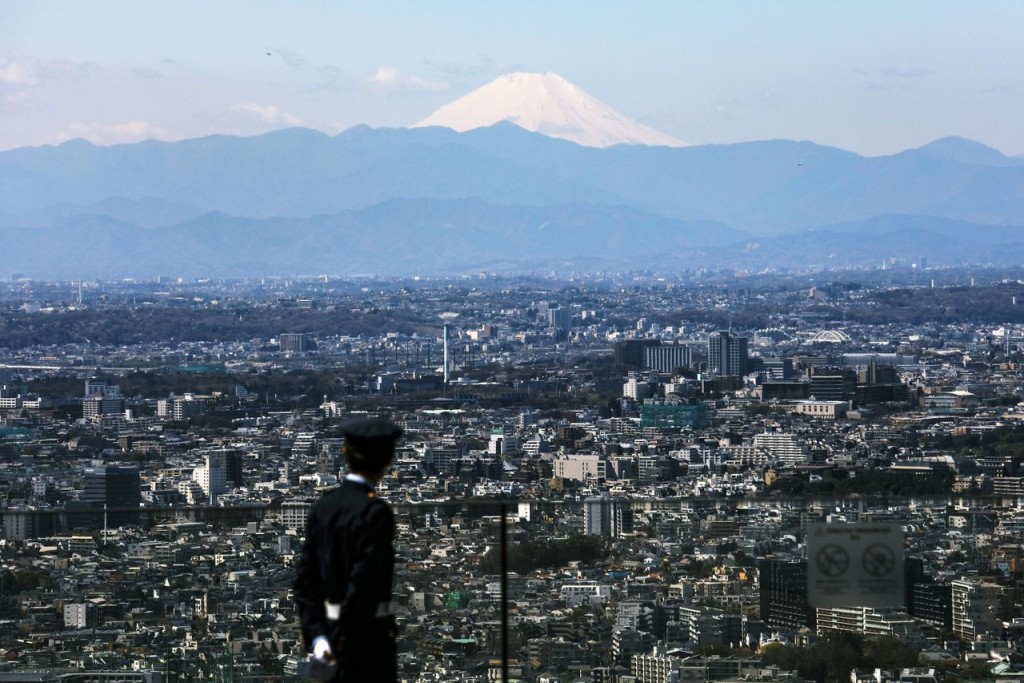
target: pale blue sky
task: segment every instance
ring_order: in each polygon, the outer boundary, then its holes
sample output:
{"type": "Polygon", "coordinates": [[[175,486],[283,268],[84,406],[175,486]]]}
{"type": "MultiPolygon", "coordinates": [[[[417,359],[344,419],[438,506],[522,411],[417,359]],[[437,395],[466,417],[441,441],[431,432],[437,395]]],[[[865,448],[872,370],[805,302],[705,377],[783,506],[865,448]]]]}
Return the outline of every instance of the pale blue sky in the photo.
{"type": "Polygon", "coordinates": [[[296,124],[334,133],[362,122],[375,127],[409,125],[446,103],[509,71],[556,72],[626,115],[695,145],[776,138],[808,140],[869,155],[896,153],[951,134],[971,138],[1011,155],[1024,154],[1024,3],[1019,0],[732,1],[559,0],[503,2],[479,0],[274,1],[172,0],[0,0],[0,149],[53,143],[80,136],[102,145],[148,138],[175,140],[217,133],[250,135],[296,124]]]}

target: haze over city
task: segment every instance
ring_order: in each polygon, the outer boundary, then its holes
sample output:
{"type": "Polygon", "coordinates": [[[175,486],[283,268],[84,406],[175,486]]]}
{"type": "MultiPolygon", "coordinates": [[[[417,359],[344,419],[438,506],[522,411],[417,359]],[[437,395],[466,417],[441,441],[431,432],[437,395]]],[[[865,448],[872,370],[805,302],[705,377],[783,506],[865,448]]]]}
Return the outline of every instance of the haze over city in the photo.
{"type": "Polygon", "coordinates": [[[1024,7],[1004,0],[976,3],[911,1],[896,3],[786,2],[693,2],[431,3],[61,2],[0,2],[0,149],[55,144],[78,137],[103,145],[151,139],[172,141],[215,134],[250,135],[301,125],[333,134],[359,124],[380,127],[408,127],[445,104],[509,72],[555,72],[633,120],[693,145],[772,139],[808,140],[866,155],[891,154],[948,136],[967,137],[1012,156],[1024,152],[1024,134],[1016,122],[1023,100],[1019,38],[1024,32],[1024,7]]]}

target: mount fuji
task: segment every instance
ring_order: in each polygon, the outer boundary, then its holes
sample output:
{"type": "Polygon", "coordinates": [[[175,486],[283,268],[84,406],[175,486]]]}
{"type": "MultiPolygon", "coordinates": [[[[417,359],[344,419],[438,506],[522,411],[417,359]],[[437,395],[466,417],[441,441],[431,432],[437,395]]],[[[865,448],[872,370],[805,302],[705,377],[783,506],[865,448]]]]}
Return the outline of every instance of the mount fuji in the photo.
{"type": "Polygon", "coordinates": [[[490,126],[502,121],[507,121],[527,130],[551,137],[565,139],[587,147],[604,148],[619,144],[680,147],[686,146],[685,142],[628,118],[555,73],[520,73],[506,74],[435,111],[429,116],[413,124],[413,128],[440,126],[461,132],[490,126]]]}

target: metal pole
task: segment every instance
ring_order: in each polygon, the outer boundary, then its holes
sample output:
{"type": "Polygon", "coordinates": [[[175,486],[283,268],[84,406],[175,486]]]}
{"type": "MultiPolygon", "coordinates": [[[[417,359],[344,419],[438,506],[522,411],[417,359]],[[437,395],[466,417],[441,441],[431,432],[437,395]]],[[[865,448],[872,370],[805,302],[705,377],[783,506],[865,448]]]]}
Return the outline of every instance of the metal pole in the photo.
{"type": "Polygon", "coordinates": [[[501,631],[502,653],[501,659],[502,673],[502,683],[507,683],[509,679],[508,603],[507,586],[508,565],[507,548],[507,503],[502,503],[500,508],[501,512],[500,533],[500,568],[501,576],[500,580],[501,594],[501,631]]]}
{"type": "Polygon", "coordinates": [[[443,380],[445,389],[447,389],[449,381],[449,355],[448,324],[443,325],[443,380]]]}

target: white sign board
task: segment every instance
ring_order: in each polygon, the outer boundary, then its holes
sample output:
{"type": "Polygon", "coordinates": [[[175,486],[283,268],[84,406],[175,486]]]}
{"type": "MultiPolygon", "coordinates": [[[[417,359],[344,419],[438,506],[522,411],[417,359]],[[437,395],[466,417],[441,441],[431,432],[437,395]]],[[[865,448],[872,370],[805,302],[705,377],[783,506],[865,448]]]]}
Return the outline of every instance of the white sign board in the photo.
{"type": "Polygon", "coordinates": [[[808,525],[807,534],[808,601],[812,607],[905,607],[903,533],[900,524],[864,522],[847,524],[813,523],[808,525]]]}

